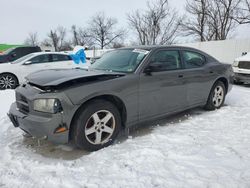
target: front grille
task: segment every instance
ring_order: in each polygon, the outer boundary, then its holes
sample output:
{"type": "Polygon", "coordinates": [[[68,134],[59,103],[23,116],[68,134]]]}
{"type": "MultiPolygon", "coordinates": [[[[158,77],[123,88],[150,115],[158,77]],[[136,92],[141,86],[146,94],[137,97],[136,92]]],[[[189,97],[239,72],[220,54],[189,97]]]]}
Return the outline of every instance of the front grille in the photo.
{"type": "Polygon", "coordinates": [[[29,113],[29,105],[28,101],[26,97],[18,93],[16,93],[16,99],[17,107],[20,111],[21,112],[26,114],[29,113]]]}
{"type": "Polygon", "coordinates": [[[240,61],[238,65],[239,68],[244,69],[250,69],[250,61],[240,61]]]}

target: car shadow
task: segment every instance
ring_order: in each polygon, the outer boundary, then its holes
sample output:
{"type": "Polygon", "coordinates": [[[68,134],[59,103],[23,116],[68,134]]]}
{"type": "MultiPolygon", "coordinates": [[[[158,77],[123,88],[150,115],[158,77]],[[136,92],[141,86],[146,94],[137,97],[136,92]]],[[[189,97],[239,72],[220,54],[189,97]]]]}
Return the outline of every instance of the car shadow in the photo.
{"type": "Polygon", "coordinates": [[[250,84],[244,84],[243,86],[247,88],[250,88],[250,84]]]}
{"type": "Polygon", "coordinates": [[[118,139],[119,142],[123,142],[127,140],[127,138],[132,138],[144,136],[150,134],[151,134],[154,129],[157,129],[158,126],[162,126],[167,127],[165,126],[173,125],[178,126],[179,123],[184,121],[188,120],[190,116],[195,116],[203,114],[206,111],[201,108],[194,108],[185,111],[167,116],[163,117],[163,118],[148,122],[140,124],[129,129],[130,130],[125,130],[123,131],[118,139]]]}
{"type": "MultiPolygon", "coordinates": [[[[191,116],[195,116],[203,114],[205,112],[203,109],[199,108],[196,108],[189,110],[169,116],[164,117],[164,118],[145,123],[137,125],[132,128],[124,130],[122,130],[115,143],[113,144],[119,144],[124,142],[129,138],[133,138],[140,137],[146,135],[151,134],[153,130],[157,128],[157,126],[166,126],[173,125],[178,126],[179,123],[184,121],[186,120],[191,116]]],[[[28,148],[29,148],[37,154],[42,155],[43,157],[56,159],[69,160],[75,160],[87,155],[91,153],[77,148],[72,144],[62,145],[57,145],[53,144],[46,140],[39,140],[31,138],[25,138],[24,136],[23,143],[27,149],[28,148]]]]}
{"type": "Polygon", "coordinates": [[[245,87],[246,88],[250,88],[250,84],[234,84],[234,86],[245,87]]]}
{"type": "Polygon", "coordinates": [[[25,148],[29,148],[37,154],[42,155],[43,157],[56,159],[69,160],[75,160],[82,157],[82,156],[87,155],[91,153],[84,150],[81,150],[75,147],[73,144],[59,145],[54,144],[46,140],[40,140],[33,138],[28,137],[24,137],[23,142],[23,144],[27,147],[25,148]]]}

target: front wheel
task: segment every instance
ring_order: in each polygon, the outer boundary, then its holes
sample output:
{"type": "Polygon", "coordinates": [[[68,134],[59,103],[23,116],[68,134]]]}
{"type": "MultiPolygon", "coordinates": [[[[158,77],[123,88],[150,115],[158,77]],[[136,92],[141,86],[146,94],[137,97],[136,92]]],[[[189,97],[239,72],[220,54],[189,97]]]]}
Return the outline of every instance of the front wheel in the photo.
{"type": "Polygon", "coordinates": [[[73,127],[73,132],[72,130],[73,136],[73,140],[77,147],[90,151],[95,151],[108,146],[113,143],[117,136],[121,128],[121,121],[120,114],[116,107],[111,103],[107,101],[103,100],[96,100],[87,104],[76,116],[73,127]]]}
{"type": "Polygon", "coordinates": [[[213,110],[218,109],[224,104],[226,93],[226,91],[224,83],[220,81],[216,82],[211,90],[208,98],[207,103],[205,107],[206,110],[213,110]]]}
{"type": "Polygon", "coordinates": [[[18,86],[18,82],[17,78],[14,75],[6,73],[5,74],[1,74],[0,77],[0,90],[10,89],[14,89],[18,86]]]}

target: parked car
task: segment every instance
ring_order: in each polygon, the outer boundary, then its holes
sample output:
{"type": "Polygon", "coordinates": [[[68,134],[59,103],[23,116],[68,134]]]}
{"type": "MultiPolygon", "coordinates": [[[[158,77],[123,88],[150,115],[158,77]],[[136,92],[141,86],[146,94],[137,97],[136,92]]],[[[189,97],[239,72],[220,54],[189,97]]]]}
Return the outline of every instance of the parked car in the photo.
{"type": "Polygon", "coordinates": [[[238,58],[236,58],[233,64],[234,80],[235,84],[242,84],[244,83],[249,84],[250,82],[250,52],[248,53],[246,53],[242,56],[238,58]]]}
{"type": "Polygon", "coordinates": [[[25,76],[33,72],[45,69],[62,68],[71,68],[75,67],[75,65],[72,60],[69,54],[65,53],[49,52],[39,52],[35,53],[29,54],[11,63],[1,64],[0,65],[0,90],[7,89],[12,89],[16,88],[19,84],[24,82],[25,80],[25,76]]]}
{"type": "Polygon", "coordinates": [[[133,48],[124,48],[115,50],[106,54],[87,69],[55,70],[44,70],[32,74],[27,77],[27,83],[22,85],[16,89],[16,102],[10,107],[9,116],[15,127],[19,127],[30,135],[39,139],[47,139],[52,142],[61,144],[73,141],[77,147],[92,151],[100,149],[109,145],[114,141],[122,128],[128,128],[142,122],[149,121],[192,108],[202,106],[209,110],[219,109],[223,104],[226,95],[231,89],[232,78],[233,74],[231,65],[222,64],[212,57],[201,51],[195,49],[183,47],[151,47],[144,46],[133,48]]]}
{"type": "Polygon", "coordinates": [[[41,48],[36,46],[37,47],[29,47],[25,46],[21,46],[19,47],[11,48],[5,51],[1,54],[0,55],[0,64],[3,63],[11,62],[16,60],[28,54],[36,52],[41,52],[41,48]]]}

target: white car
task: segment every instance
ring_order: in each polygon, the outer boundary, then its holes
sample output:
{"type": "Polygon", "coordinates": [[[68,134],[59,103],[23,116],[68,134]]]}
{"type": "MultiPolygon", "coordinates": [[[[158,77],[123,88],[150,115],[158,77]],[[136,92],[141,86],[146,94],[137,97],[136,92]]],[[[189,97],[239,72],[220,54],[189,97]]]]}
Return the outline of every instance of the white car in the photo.
{"type": "MultiPolygon", "coordinates": [[[[25,77],[29,74],[37,71],[46,69],[63,68],[72,68],[79,67],[79,65],[76,65],[72,60],[69,54],[68,53],[56,52],[36,52],[38,53],[33,53],[25,56],[11,63],[4,64],[0,64],[0,90],[7,89],[13,89],[17,87],[17,86],[25,81],[25,77]]],[[[85,66],[87,65],[82,65],[85,66]]]]}
{"type": "Polygon", "coordinates": [[[244,83],[249,84],[250,82],[250,52],[249,52],[244,55],[240,57],[235,59],[234,63],[232,65],[235,76],[234,77],[234,82],[237,84],[242,84],[244,83]]]}

